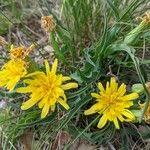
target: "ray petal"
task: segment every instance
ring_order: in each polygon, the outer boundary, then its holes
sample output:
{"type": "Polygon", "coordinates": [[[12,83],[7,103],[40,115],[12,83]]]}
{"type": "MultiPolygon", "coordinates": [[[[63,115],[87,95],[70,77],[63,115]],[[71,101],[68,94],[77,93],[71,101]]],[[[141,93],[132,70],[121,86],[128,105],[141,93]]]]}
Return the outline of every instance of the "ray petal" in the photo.
{"type": "Polygon", "coordinates": [[[138,98],[140,96],[136,93],[133,93],[126,95],[121,98],[125,101],[128,101],[133,100],[138,98]]]}
{"type": "Polygon", "coordinates": [[[99,111],[100,111],[99,108],[98,104],[94,104],[92,107],[84,111],[84,115],[90,115],[95,113],[99,111]]]}
{"type": "Polygon", "coordinates": [[[48,103],[46,103],[43,108],[42,110],[41,117],[42,119],[45,118],[49,111],[49,109],[50,107],[48,103]]]}
{"type": "Polygon", "coordinates": [[[118,124],[118,119],[115,117],[113,121],[116,128],[116,129],[120,129],[119,122],[118,124]]]}
{"type": "Polygon", "coordinates": [[[69,109],[69,105],[62,99],[60,97],[57,101],[67,110],[69,109]]]}
{"type": "Polygon", "coordinates": [[[105,92],[105,90],[101,82],[98,83],[98,87],[100,91],[101,92],[105,92]]]}
{"type": "Polygon", "coordinates": [[[56,74],[57,69],[58,61],[59,60],[55,59],[53,64],[52,67],[51,72],[55,74],[56,74]]]}
{"type": "Polygon", "coordinates": [[[39,100],[40,99],[34,98],[32,96],[32,98],[23,103],[22,104],[21,108],[22,110],[26,110],[30,108],[36,104],[39,100]]]}
{"type": "Polygon", "coordinates": [[[103,128],[106,124],[108,120],[106,116],[104,114],[100,119],[98,124],[97,127],[99,128],[103,128]]]}
{"type": "Polygon", "coordinates": [[[43,61],[45,62],[46,74],[48,75],[50,72],[50,68],[49,64],[47,60],[43,61]]]}
{"type": "Polygon", "coordinates": [[[76,88],[79,86],[77,85],[79,84],[75,83],[71,82],[73,83],[68,83],[61,86],[61,87],[63,90],[67,90],[71,89],[76,88]]]}

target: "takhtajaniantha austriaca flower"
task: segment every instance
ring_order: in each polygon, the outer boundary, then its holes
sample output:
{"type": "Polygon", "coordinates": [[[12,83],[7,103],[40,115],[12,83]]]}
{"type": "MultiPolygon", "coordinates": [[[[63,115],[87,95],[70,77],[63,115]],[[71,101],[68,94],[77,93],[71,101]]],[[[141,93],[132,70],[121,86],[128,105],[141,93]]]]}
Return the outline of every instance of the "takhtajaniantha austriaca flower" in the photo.
{"type": "Polygon", "coordinates": [[[18,83],[20,79],[24,77],[27,73],[26,66],[26,62],[24,60],[20,59],[11,59],[13,60],[9,60],[6,64],[5,63],[0,72],[0,86],[2,87],[6,87],[7,90],[12,91],[15,87],[17,83],[18,83]]]}
{"type": "Polygon", "coordinates": [[[97,126],[99,128],[101,128],[105,126],[108,121],[113,122],[116,128],[118,129],[120,128],[119,124],[119,120],[121,122],[127,121],[126,122],[132,121],[136,118],[135,117],[131,111],[129,109],[133,104],[133,100],[138,98],[140,96],[135,92],[130,94],[126,94],[126,86],[123,82],[119,88],[115,78],[113,76],[110,81],[111,82],[107,82],[106,87],[106,89],[105,90],[101,82],[98,83],[98,89],[101,91],[98,93],[91,93],[92,97],[96,98],[96,104],[95,104],[90,108],[83,113],[86,115],[90,115],[95,113],[99,113],[101,116],[101,117],[97,126]]]}
{"type": "Polygon", "coordinates": [[[3,87],[3,86],[6,87],[7,90],[11,91],[15,88],[16,84],[20,81],[21,78],[25,77],[26,73],[27,75],[27,70],[28,62],[27,62],[24,60],[27,55],[31,52],[34,47],[33,43],[30,47],[24,47],[22,46],[18,47],[14,47],[12,44],[10,51],[10,60],[4,64],[0,71],[0,86],[3,87]]]}
{"type": "Polygon", "coordinates": [[[50,68],[47,60],[45,60],[45,63],[46,73],[45,73],[41,71],[37,71],[33,73],[27,75],[28,79],[25,79],[24,82],[28,85],[25,87],[21,87],[17,89],[17,92],[22,93],[31,93],[30,98],[30,99],[23,103],[21,107],[22,110],[26,110],[30,108],[34,105],[38,103],[38,107],[43,110],[42,111],[41,114],[41,118],[44,118],[49,112],[50,111],[54,111],[56,106],[56,103],[58,103],[64,107],[67,111],[69,109],[69,105],[67,103],[67,99],[65,94],[65,90],[73,89],[78,87],[78,84],[74,82],[67,83],[63,83],[72,79],[68,76],[64,76],[61,74],[56,74],[58,61],[56,58],[50,70],[50,68]]]}

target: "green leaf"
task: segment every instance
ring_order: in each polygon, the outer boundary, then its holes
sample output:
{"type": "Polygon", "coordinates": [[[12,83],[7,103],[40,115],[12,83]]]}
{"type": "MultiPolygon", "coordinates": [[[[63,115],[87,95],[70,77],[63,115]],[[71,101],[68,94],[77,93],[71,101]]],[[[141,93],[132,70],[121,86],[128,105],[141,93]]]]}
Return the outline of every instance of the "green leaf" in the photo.
{"type": "Polygon", "coordinates": [[[106,43],[107,43],[108,29],[108,23],[106,15],[104,17],[104,29],[102,37],[98,43],[98,44],[95,50],[95,57],[97,61],[97,59],[101,60],[100,57],[101,59],[103,55],[103,51],[105,50],[106,43]]]}
{"type": "Polygon", "coordinates": [[[107,2],[113,11],[116,18],[118,21],[120,19],[119,15],[119,11],[115,5],[114,5],[112,0],[107,0],[107,2]]]}
{"type": "Polygon", "coordinates": [[[56,34],[53,32],[52,31],[50,35],[51,39],[51,42],[55,52],[56,56],[61,60],[62,60],[62,62],[66,64],[67,63],[63,53],[60,51],[58,43],[56,39],[56,34]]]}

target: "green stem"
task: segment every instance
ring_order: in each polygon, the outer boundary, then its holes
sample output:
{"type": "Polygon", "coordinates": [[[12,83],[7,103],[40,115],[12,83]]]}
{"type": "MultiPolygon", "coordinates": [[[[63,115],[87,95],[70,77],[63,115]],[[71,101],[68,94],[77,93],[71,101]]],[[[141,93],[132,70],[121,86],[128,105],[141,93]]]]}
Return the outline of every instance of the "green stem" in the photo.
{"type": "Polygon", "coordinates": [[[139,62],[137,58],[135,57],[133,57],[130,55],[135,65],[135,67],[136,69],[141,82],[144,88],[146,97],[146,102],[142,111],[142,113],[139,121],[141,124],[144,115],[149,105],[150,95],[148,90],[147,90],[143,76],[139,67],[139,62]]]}

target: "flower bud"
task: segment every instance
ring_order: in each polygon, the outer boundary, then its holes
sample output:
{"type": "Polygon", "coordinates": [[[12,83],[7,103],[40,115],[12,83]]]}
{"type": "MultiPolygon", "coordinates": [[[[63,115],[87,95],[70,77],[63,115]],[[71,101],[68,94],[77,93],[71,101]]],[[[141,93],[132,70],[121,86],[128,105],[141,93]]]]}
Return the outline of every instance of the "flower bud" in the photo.
{"type": "Polygon", "coordinates": [[[126,44],[130,44],[130,45],[134,44],[136,40],[145,29],[147,29],[150,23],[150,12],[146,12],[144,17],[140,19],[142,20],[140,24],[127,34],[127,35],[124,40],[124,41],[126,44]]]}

